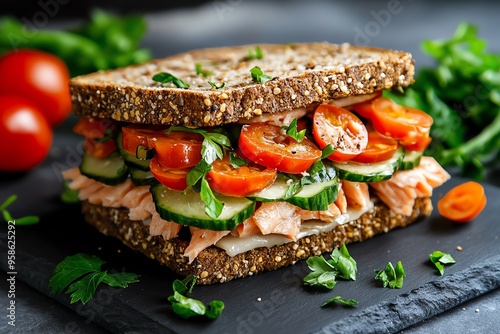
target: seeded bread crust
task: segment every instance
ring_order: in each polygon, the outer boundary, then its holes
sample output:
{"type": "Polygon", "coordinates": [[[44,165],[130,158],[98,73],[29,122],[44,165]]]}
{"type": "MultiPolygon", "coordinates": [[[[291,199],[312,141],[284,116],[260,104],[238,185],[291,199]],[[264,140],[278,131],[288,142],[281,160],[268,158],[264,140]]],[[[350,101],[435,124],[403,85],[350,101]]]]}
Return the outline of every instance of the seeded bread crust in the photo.
{"type": "Polygon", "coordinates": [[[133,123],[175,125],[180,124],[199,127],[225,124],[267,113],[282,112],[348,96],[371,93],[385,89],[408,86],[414,82],[414,61],[410,53],[369,47],[323,43],[301,43],[288,45],[263,44],[259,45],[263,55],[263,59],[249,59],[248,52],[255,49],[257,45],[248,45],[197,50],[118,69],[98,72],[73,78],[70,82],[73,112],[81,116],[107,118],[133,123]],[[189,89],[178,88],[171,83],[161,84],[151,79],[158,72],[168,72],[189,84],[189,89]],[[255,66],[259,66],[265,74],[271,76],[272,80],[262,84],[253,81],[249,70],[255,66]],[[202,71],[210,71],[210,75],[196,74],[195,65],[200,63],[202,71]],[[218,85],[225,84],[224,88],[216,89],[207,82],[211,81],[218,85]]]}
{"type": "Polygon", "coordinates": [[[198,276],[197,283],[203,285],[228,282],[234,279],[273,270],[293,264],[310,256],[332,251],[335,247],[355,242],[361,242],[371,238],[378,234],[385,233],[397,227],[403,227],[422,219],[431,214],[433,208],[431,198],[421,198],[417,199],[411,216],[406,217],[392,212],[376,197],[371,195],[375,202],[374,209],[364,214],[358,219],[347,224],[337,226],[330,232],[306,237],[289,243],[268,248],[262,247],[231,257],[223,250],[215,246],[204,249],[190,265],[183,253],[189,242],[178,238],[164,240],[162,236],[149,236],[149,228],[140,221],[132,221],[128,219],[128,208],[109,208],[99,205],[91,204],[87,201],[82,202],[82,211],[87,222],[105,235],[118,238],[127,246],[134,250],[142,253],[166,266],[181,276],[194,275],[198,276]]]}

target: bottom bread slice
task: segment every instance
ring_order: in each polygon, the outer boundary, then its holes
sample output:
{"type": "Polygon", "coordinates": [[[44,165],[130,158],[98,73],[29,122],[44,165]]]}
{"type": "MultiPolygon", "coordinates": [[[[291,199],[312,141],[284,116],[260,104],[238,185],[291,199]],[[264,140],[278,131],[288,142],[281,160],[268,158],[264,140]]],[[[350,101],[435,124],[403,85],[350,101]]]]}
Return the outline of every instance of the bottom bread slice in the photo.
{"type": "Polygon", "coordinates": [[[150,236],[149,227],[141,221],[133,221],[128,218],[128,208],[111,208],[93,204],[86,201],[82,201],[82,211],[86,221],[107,236],[116,237],[133,250],[140,252],[166,266],[181,276],[197,275],[197,284],[207,284],[220,283],[290,265],[314,255],[330,252],[335,248],[345,244],[367,240],[378,234],[385,233],[395,228],[405,226],[429,216],[433,209],[430,197],[417,198],[411,216],[405,216],[391,212],[388,207],[377,198],[373,196],[374,208],[357,219],[348,223],[337,226],[329,232],[309,236],[284,244],[271,247],[261,247],[230,257],[223,249],[213,246],[202,251],[192,263],[188,263],[188,258],[182,255],[190,242],[179,237],[168,240],[164,240],[162,236],[150,236]]]}

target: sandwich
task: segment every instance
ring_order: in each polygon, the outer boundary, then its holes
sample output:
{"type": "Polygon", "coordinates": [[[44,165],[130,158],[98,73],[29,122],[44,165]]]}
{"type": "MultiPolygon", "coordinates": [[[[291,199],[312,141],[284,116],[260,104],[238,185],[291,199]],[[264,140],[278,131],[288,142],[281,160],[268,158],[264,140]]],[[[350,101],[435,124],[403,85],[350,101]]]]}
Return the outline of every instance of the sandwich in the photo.
{"type": "Polygon", "coordinates": [[[180,276],[196,275],[198,284],[221,283],[287,266],[314,255],[320,255],[344,244],[359,242],[421,220],[432,213],[432,192],[451,177],[433,158],[423,153],[431,141],[432,118],[423,111],[400,105],[385,96],[384,91],[403,89],[414,82],[414,61],[408,52],[325,42],[316,43],[246,45],[200,49],[117,69],[101,71],[72,78],[70,82],[73,113],[80,117],[72,130],[83,138],[83,153],[80,165],[63,171],[63,177],[71,189],[77,190],[85,220],[103,234],[121,240],[125,245],[166,266],[180,276]]]}

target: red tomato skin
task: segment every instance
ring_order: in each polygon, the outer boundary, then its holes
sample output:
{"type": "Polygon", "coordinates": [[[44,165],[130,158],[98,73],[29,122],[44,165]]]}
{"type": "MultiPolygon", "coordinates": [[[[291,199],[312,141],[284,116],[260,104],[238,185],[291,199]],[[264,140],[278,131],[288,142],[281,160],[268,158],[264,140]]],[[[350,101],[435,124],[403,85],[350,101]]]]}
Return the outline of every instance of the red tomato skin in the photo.
{"type": "Polygon", "coordinates": [[[2,143],[0,146],[0,170],[10,172],[23,172],[31,170],[42,162],[46,157],[50,149],[53,138],[52,130],[49,124],[37,106],[30,101],[16,96],[0,95],[0,136],[2,143]]]}
{"type": "Polygon", "coordinates": [[[8,52],[0,58],[0,94],[18,95],[32,101],[37,105],[52,127],[57,126],[68,117],[71,111],[71,101],[69,85],[70,76],[69,71],[66,65],[61,59],[54,55],[43,51],[28,49],[22,49],[8,52]]]}
{"type": "Polygon", "coordinates": [[[253,123],[243,127],[239,139],[238,146],[241,153],[250,160],[265,167],[278,170],[285,173],[298,174],[308,170],[315,161],[321,157],[321,152],[313,142],[306,138],[299,142],[281,133],[281,129],[277,126],[261,123],[253,123]]]}
{"type": "Polygon", "coordinates": [[[189,171],[189,169],[170,169],[163,167],[156,156],[151,159],[150,164],[150,169],[155,178],[161,183],[171,189],[181,191],[185,190],[187,186],[187,174],[189,171]]]}
{"type": "Polygon", "coordinates": [[[368,143],[368,132],[363,122],[354,114],[348,110],[334,105],[322,104],[315,110],[313,118],[313,135],[317,144],[322,149],[331,144],[335,150],[328,158],[333,161],[342,163],[351,160],[363,151],[366,147],[368,143]]]}
{"type": "Polygon", "coordinates": [[[164,167],[172,169],[179,169],[192,167],[199,163],[202,158],[201,152],[202,148],[203,136],[195,133],[179,132],[174,131],[168,134],[163,134],[156,136],[150,136],[149,140],[154,148],[159,161],[164,167]]]}
{"type": "Polygon", "coordinates": [[[273,183],[276,178],[277,174],[276,170],[262,167],[247,161],[247,165],[235,168],[230,165],[228,154],[222,160],[218,159],[212,163],[213,168],[207,173],[207,179],[212,190],[224,195],[236,197],[244,197],[248,195],[261,190],[273,183]]]}

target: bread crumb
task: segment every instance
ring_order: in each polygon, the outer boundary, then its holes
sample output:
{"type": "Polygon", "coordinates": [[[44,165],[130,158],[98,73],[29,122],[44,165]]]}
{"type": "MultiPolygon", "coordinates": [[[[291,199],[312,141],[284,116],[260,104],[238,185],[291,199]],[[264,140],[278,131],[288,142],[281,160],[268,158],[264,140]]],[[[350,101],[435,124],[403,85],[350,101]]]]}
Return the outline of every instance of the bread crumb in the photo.
{"type": "Polygon", "coordinates": [[[281,256],[276,256],[275,259],[276,262],[281,262],[282,258],[281,256]]]}
{"type": "Polygon", "coordinates": [[[207,271],[203,271],[200,275],[201,278],[206,278],[208,276],[208,272],[207,271]]]}
{"type": "Polygon", "coordinates": [[[204,104],[209,107],[213,104],[212,103],[210,99],[209,98],[205,98],[207,99],[204,99],[204,104]]]}
{"type": "Polygon", "coordinates": [[[259,302],[262,300],[261,297],[258,297],[257,300],[259,302]]]}
{"type": "Polygon", "coordinates": [[[475,312],[478,313],[481,311],[478,309],[476,309],[475,312]]]}
{"type": "Polygon", "coordinates": [[[458,247],[456,248],[458,251],[462,251],[464,249],[460,246],[456,246],[458,247]]]}

